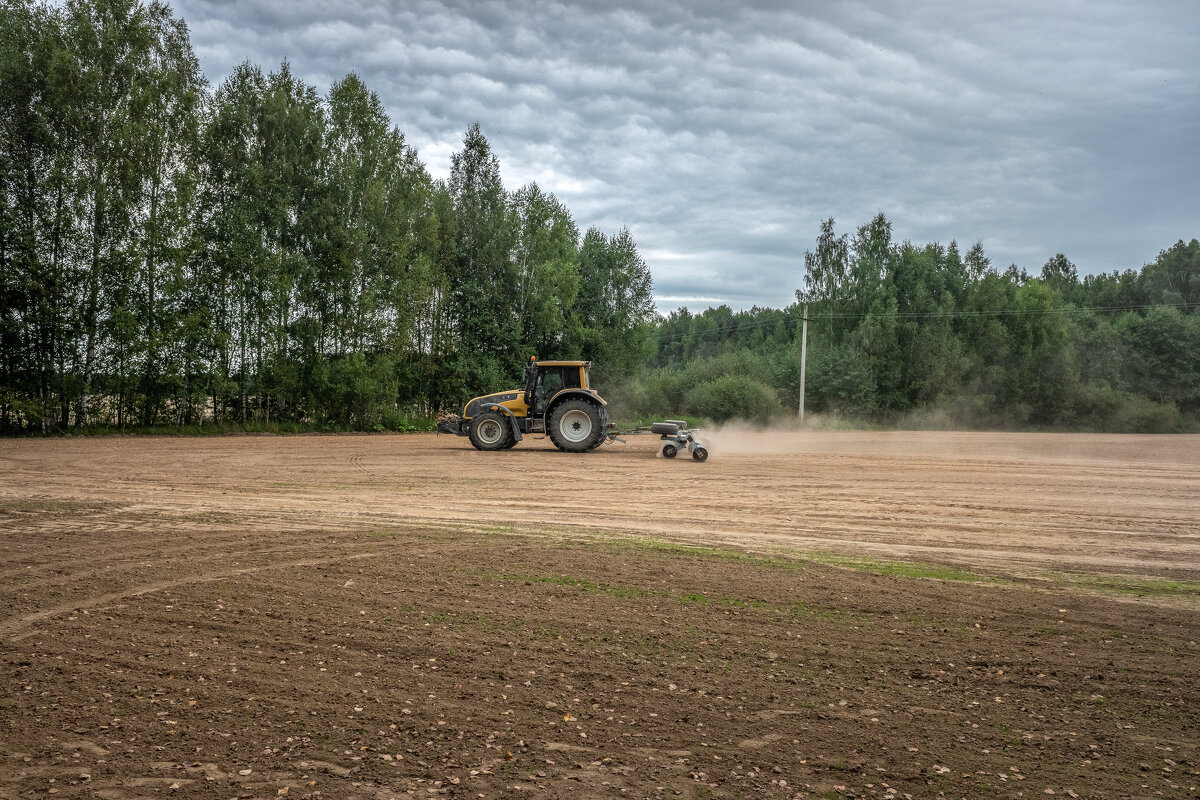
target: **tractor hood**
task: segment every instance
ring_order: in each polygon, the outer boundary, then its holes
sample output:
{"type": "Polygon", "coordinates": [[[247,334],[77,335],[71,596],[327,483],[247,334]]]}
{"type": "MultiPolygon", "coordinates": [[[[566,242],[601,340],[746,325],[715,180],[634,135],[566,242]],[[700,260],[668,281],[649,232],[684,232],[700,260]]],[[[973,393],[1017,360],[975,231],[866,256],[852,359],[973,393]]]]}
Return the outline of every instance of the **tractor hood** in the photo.
{"type": "Polygon", "coordinates": [[[476,397],[467,402],[464,408],[463,418],[470,419],[479,414],[484,405],[491,404],[504,405],[511,408],[515,402],[524,407],[523,394],[522,390],[509,390],[476,397]]]}

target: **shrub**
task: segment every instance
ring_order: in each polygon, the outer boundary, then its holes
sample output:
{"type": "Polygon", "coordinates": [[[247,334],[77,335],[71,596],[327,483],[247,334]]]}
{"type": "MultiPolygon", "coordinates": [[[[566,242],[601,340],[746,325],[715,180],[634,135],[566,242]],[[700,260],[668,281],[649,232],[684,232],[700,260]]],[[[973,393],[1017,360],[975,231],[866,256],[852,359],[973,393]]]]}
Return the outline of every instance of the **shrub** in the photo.
{"type": "Polygon", "coordinates": [[[693,386],[686,394],[685,402],[687,413],[702,416],[721,423],[732,419],[742,419],[764,425],[773,417],[781,413],[782,409],[774,391],[762,382],[741,375],[727,375],[693,386]]]}

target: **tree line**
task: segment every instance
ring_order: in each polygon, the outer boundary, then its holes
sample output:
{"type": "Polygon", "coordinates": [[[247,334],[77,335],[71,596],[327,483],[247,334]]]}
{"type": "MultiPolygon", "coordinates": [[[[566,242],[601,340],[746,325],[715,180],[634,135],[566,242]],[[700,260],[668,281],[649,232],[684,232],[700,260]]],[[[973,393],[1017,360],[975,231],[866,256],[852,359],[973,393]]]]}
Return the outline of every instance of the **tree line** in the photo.
{"type": "Polygon", "coordinates": [[[613,377],[629,371],[652,353],[651,276],[629,232],[580,231],[566,206],[534,183],[510,192],[501,183],[498,159],[476,123],[466,131],[447,180],[433,180],[374,92],[351,73],[322,93],[295,76],[286,62],[271,73],[245,62],[213,90],[201,75],[185,23],[158,0],[70,0],[63,5],[2,0],[0,27],[0,429],[11,432],[114,426],[263,423],[400,429],[473,395],[513,383],[529,354],[597,360],[613,377]]]}
{"type": "Polygon", "coordinates": [[[593,359],[600,385],[621,419],[681,416],[768,421],[794,412],[799,401],[801,316],[808,308],[807,408],[816,413],[879,423],[1168,431],[1200,426],[1200,243],[1179,241],[1141,269],[1080,277],[1066,256],[1056,255],[1036,274],[993,267],[981,246],[898,243],[884,214],[845,234],[827,219],[805,259],[804,287],[788,308],[654,313],[650,273],[628,231],[579,230],[566,206],[535,184],[506,191],[495,154],[477,124],[468,127],[446,180],[434,180],[373,92],[353,73],[320,94],[283,64],[271,73],[245,62],[215,89],[201,75],[185,24],[162,3],[137,0],[0,1],[0,431],[12,433],[159,426],[406,429],[477,394],[515,386],[527,356],[593,359]]]}
{"type": "Polygon", "coordinates": [[[726,306],[694,314],[683,308],[662,321],[656,329],[657,352],[649,372],[631,383],[626,396],[638,414],[689,413],[718,420],[739,417],[762,420],[798,412],[801,317],[807,304],[809,325],[806,410],[858,420],[907,424],[1132,431],[1196,430],[1200,423],[1200,241],[1178,242],[1141,269],[1083,276],[1063,254],[1052,257],[1035,276],[1013,265],[1001,272],[992,265],[979,242],[962,253],[957,244],[894,242],[890,222],[882,213],[850,234],[838,234],[832,218],[822,223],[814,248],[806,253],[804,288],[789,308],[734,312],[726,306]]]}

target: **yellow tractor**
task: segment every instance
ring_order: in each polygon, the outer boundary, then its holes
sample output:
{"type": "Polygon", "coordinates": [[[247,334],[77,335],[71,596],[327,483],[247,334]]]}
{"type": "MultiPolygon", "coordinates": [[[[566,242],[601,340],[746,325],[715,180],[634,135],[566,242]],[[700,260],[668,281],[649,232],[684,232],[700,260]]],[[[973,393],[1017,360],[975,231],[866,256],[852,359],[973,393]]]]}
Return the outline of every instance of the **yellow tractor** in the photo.
{"type": "Polygon", "coordinates": [[[438,431],[468,437],[475,448],[487,451],[505,450],[514,446],[527,434],[547,434],[558,449],[567,452],[590,452],[610,438],[606,402],[589,384],[590,361],[539,361],[532,356],[524,369],[524,388],[494,393],[474,398],[467,402],[461,416],[449,415],[439,419],[438,431]]]}

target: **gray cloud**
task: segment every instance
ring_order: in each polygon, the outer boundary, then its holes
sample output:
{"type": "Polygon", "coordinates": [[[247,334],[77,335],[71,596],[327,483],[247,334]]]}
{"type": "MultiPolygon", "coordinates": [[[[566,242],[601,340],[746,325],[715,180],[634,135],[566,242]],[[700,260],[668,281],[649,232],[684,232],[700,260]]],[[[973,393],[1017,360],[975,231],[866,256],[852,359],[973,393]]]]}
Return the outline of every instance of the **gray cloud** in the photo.
{"type": "Polygon", "coordinates": [[[820,220],[833,215],[847,232],[883,210],[901,240],[982,242],[994,263],[1036,270],[1051,256],[1062,251],[1086,273],[1140,266],[1177,239],[1200,236],[1200,164],[1195,143],[1200,140],[1200,6],[1192,2],[1071,2],[771,3],[535,3],[528,0],[369,3],[362,0],[234,3],[215,0],[180,0],[175,9],[189,23],[201,65],[216,84],[244,59],[271,69],[286,57],[295,72],[322,90],[351,70],[363,76],[435,176],[445,175],[467,125],[478,120],[497,154],[510,189],[534,180],[568,204],[581,227],[630,228],[652,270],[662,311],[680,304],[787,305],[802,282],[802,264],[820,220]]]}

